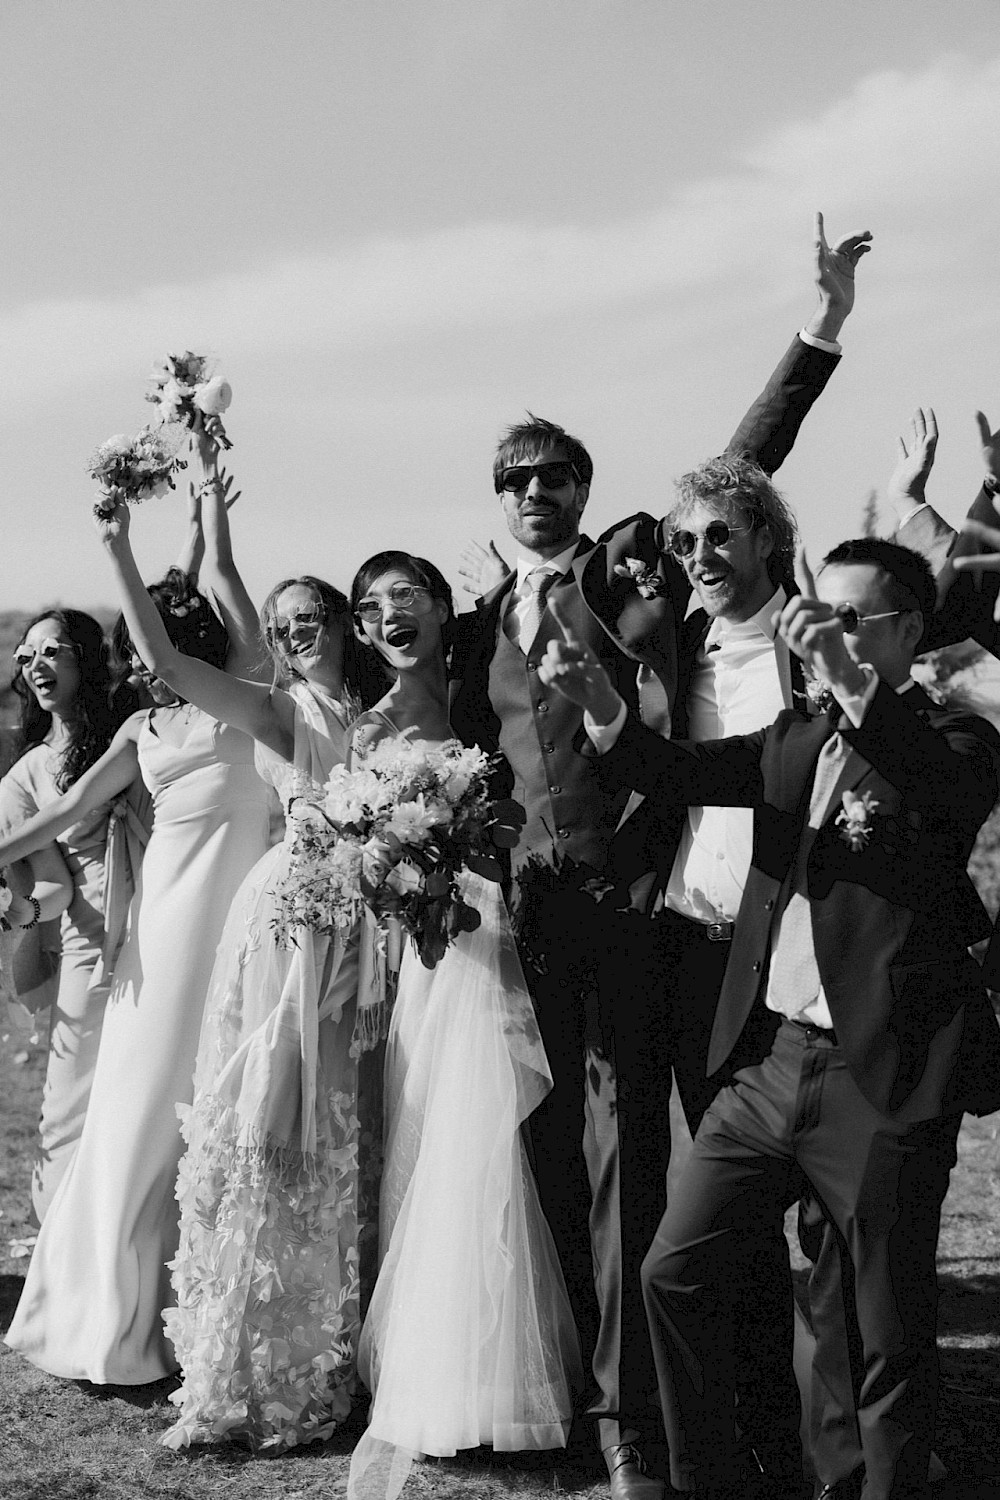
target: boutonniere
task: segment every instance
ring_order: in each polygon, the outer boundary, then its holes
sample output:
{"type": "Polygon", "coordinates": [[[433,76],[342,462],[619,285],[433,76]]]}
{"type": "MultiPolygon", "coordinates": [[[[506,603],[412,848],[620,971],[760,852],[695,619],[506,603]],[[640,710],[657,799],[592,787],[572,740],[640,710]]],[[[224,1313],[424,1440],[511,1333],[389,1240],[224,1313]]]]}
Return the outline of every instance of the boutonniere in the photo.
{"type": "Polygon", "coordinates": [[[829,687],[819,678],[807,676],[804,680],[804,690],[809,706],[809,712],[817,716],[828,712],[835,702],[834,697],[829,687]]]}
{"type": "Polygon", "coordinates": [[[615,564],[614,573],[618,576],[631,579],[642,597],[648,599],[667,596],[667,585],[655,570],[637,558],[626,557],[624,564],[615,564]]]}
{"type": "Polygon", "coordinates": [[[872,817],[879,804],[869,791],[858,796],[849,790],[845,790],[842,795],[842,809],[836,819],[836,825],[841,828],[840,838],[855,852],[862,852],[867,846],[872,833],[872,817]]]}

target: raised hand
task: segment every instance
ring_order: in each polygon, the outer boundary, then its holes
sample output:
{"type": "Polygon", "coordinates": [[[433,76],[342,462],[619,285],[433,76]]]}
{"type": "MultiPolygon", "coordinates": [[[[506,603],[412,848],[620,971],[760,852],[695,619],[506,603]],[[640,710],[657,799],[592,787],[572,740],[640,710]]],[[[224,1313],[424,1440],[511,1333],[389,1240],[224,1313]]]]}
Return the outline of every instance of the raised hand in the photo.
{"type": "Polygon", "coordinates": [[[887,485],[887,497],[900,519],[913,509],[914,504],[923,504],[927,479],[933,466],[938,438],[938,432],[935,414],[932,408],[924,409],[917,407],[910,422],[909,443],[904,435],[897,438],[897,461],[887,485]]]}
{"type": "Polygon", "coordinates": [[[622,700],[598,658],[588,645],[575,636],[573,624],[563,613],[556,597],[550,593],[547,601],[549,610],[559,627],[560,635],[550,641],[538,666],[538,677],[546,686],[551,686],[589,713],[597,724],[609,724],[615,719],[621,708],[622,700]]]}
{"type": "Polygon", "coordinates": [[[815,218],[814,243],[814,279],[819,297],[819,305],[806,330],[816,337],[835,342],[843,324],[853,308],[855,297],[855,269],[861,258],[870,250],[872,237],[869,231],[845,236],[831,247],[826,239],[823,214],[817,211],[815,218]]]}
{"type": "Polygon", "coordinates": [[[992,433],[988,419],[983,412],[977,411],[975,416],[980,435],[982,459],[987,476],[998,485],[1000,485],[1000,429],[992,433]]]}
{"type": "Polygon", "coordinates": [[[102,507],[94,506],[94,524],[102,542],[112,550],[119,544],[127,544],[130,524],[130,508],[120,497],[121,491],[114,491],[102,501],[102,507]]]}
{"type": "Polygon", "coordinates": [[[459,574],[465,581],[462,586],[464,591],[478,597],[485,594],[507,577],[511,571],[491,540],[487,549],[474,541],[467,543],[461,554],[459,574]]]}
{"type": "Polygon", "coordinates": [[[804,550],[801,546],[796,553],[795,574],[800,592],[785,605],[778,618],[778,630],[791,651],[800,657],[813,676],[829,686],[837,696],[850,696],[863,689],[867,679],[848,652],[844,638],[844,622],[836,607],[816,598],[815,583],[804,550]]]}

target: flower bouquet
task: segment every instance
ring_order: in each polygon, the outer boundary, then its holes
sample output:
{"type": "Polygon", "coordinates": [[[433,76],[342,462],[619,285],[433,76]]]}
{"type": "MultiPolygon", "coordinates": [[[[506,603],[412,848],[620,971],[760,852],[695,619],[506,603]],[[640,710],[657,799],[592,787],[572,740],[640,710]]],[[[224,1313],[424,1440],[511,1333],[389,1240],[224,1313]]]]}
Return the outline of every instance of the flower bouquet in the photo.
{"type": "Polygon", "coordinates": [[[277,894],[278,911],[273,923],[278,943],[294,942],[294,929],[302,926],[331,935],[355,922],[365,901],[382,925],[395,916],[412,940],[424,966],[433,969],[457,934],[479,927],[480,914],[464,900],[458,877],[464,868],[496,881],[502,872],[491,848],[517,841],[511,825],[520,820],[510,804],[491,802],[487,785],[494,761],[481,750],[388,738],[375,746],[354,770],[336,766],[322,798],[297,828],[290,871],[277,894]]]}
{"type": "Polygon", "coordinates": [[[116,435],[99,446],[88,463],[87,471],[101,486],[101,498],[93,507],[98,516],[108,516],[120,500],[133,505],[174,488],[174,474],[187,466],[177,455],[179,439],[147,425],[134,436],[116,435]]]}
{"type": "Polygon", "coordinates": [[[154,366],[146,399],[157,406],[160,425],[178,424],[189,430],[195,430],[200,417],[206,419],[205,427],[219,447],[228,450],[232,445],[221,422],[221,414],[227,410],[232,400],[232,390],[228,381],[213,373],[213,364],[208,358],[188,350],[180,355],[169,354],[154,366]]]}

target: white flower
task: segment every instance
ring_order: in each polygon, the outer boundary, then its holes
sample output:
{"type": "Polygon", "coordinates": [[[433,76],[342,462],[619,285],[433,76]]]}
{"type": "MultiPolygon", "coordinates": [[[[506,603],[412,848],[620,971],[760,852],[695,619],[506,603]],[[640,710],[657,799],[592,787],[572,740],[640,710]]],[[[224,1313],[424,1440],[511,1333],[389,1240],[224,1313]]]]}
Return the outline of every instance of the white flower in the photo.
{"type": "Polygon", "coordinates": [[[398,894],[404,897],[420,890],[423,878],[419,870],[407,861],[403,860],[398,864],[386,875],[385,884],[398,894]]]}
{"type": "Polygon", "coordinates": [[[196,387],[192,404],[206,415],[220,415],[228,409],[232,399],[232,390],[228,381],[221,377],[217,376],[196,387]]]}
{"type": "Polygon", "coordinates": [[[440,804],[427,805],[421,793],[414,800],[402,803],[394,809],[391,816],[385,825],[385,831],[394,834],[402,844],[420,844],[426,842],[427,837],[436,824],[441,823],[440,804]]]}

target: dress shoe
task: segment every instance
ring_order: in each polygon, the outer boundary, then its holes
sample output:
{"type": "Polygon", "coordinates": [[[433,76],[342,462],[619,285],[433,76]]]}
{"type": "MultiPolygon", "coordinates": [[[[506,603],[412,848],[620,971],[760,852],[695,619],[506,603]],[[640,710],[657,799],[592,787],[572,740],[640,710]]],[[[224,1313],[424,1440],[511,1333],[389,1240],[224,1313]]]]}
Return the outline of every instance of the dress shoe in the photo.
{"type": "Polygon", "coordinates": [[[664,1482],[649,1472],[639,1449],[633,1443],[624,1443],[602,1450],[610,1478],[610,1489],[612,1500],[662,1500],[667,1490],[664,1482]]]}

